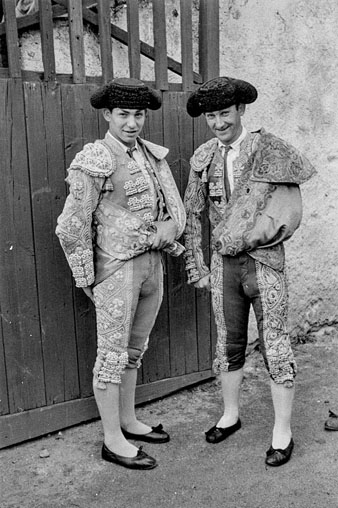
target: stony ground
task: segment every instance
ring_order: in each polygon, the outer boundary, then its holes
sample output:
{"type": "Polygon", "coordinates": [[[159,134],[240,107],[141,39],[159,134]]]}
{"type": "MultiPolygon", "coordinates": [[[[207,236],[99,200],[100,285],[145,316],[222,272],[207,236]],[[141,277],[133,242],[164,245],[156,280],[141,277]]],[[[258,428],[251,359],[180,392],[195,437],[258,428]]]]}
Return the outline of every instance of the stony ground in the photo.
{"type": "Polygon", "coordinates": [[[338,432],[324,432],[323,425],[330,407],[338,409],[338,334],[331,334],[309,343],[296,345],[295,350],[299,368],[293,423],[295,447],[292,459],[288,464],[276,469],[267,468],[264,463],[265,452],[270,444],[270,435],[273,421],[268,379],[259,354],[255,351],[248,359],[243,387],[241,419],[242,429],[223,443],[211,445],[204,440],[204,431],[215,423],[221,411],[221,402],[218,383],[214,381],[188,389],[159,401],[138,408],[139,417],[153,425],[162,422],[171,433],[171,442],[163,445],[144,445],[145,450],[159,459],[159,467],[150,471],[131,471],[100,460],[102,433],[99,421],[75,427],[59,433],[0,451],[0,508],[136,508],[140,507],[157,508],[217,508],[221,506],[230,508],[338,508],[338,432]]]}

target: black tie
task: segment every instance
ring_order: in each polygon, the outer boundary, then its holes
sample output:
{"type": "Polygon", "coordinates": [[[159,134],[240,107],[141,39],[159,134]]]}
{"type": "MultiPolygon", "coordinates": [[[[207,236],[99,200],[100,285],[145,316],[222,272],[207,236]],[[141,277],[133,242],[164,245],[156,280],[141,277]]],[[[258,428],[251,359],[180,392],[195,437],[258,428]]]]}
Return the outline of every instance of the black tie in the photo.
{"type": "Polygon", "coordinates": [[[224,165],[224,182],[225,186],[226,198],[227,202],[229,201],[231,194],[231,190],[228,176],[227,165],[227,157],[229,150],[230,152],[231,146],[229,145],[224,145],[223,149],[224,165]]]}
{"type": "Polygon", "coordinates": [[[130,148],[129,147],[126,152],[132,159],[133,157],[133,153],[136,149],[135,145],[134,147],[130,148]]]}

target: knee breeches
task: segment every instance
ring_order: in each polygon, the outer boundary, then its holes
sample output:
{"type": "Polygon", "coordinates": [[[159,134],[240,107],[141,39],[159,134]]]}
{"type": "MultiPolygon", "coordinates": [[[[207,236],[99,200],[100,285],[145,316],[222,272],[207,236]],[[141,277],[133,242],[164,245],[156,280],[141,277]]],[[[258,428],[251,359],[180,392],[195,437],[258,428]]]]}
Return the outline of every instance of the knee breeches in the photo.
{"type": "Polygon", "coordinates": [[[260,346],[266,367],[272,379],[277,383],[292,383],[296,373],[296,366],[287,329],[288,305],[288,295],[286,275],[283,271],[277,271],[251,258],[248,254],[244,253],[234,257],[214,255],[213,260],[212,278],[211,282],[213,307],[217,328],[217,334],[216,357],[214,363],[214,369],[216,373],[241,369],[245,362],[245,354],[248,338],[247,334],[250,306],[252,304],[257,322],[260,346]]]}
{"type": "Polygon", "coordinates": [[[147,347],[150,333],[154,325],[163,298],[163,273],[161,255],[158,251],[149,251],[137,257],[127,261],[121,268],[102,282],[95,286],[93,290],[97,323],[97,356],[94,369],[94,382],[98,388],[106,388],[106,382],[119,383],[125,368],[136,368],[140,366],[142,357],[147,347]]]}

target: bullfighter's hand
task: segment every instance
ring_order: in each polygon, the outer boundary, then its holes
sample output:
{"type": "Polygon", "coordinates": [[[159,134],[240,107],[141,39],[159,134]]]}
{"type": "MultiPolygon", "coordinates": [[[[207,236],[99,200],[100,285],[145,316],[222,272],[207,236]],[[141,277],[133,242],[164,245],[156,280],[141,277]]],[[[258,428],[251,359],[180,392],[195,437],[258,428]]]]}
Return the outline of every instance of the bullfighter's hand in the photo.
{"type": "Polygon", "coordinates": [[[152,249],[158,250],[167,247],[173,243],[175,239],[177,232],[177,227],[176,223],[172,220],[162,222],[157,220],[154,224],[156,228],[155,236],[152,245],[152,249]]]}
{"type": "Polygon", "coordinates": [[[194,287],[201,289],[205,288],[208,290],[210,290],[210,274],[207,275],[203,277],[198,281],[194,284],[194,287]]]}

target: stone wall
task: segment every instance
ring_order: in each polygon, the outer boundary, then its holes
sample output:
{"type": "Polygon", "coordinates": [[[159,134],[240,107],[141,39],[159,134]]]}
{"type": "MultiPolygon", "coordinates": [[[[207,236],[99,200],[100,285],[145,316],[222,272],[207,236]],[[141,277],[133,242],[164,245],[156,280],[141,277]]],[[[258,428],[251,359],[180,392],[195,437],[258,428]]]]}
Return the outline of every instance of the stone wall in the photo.
{"type": "MultiPolygon", "coordinates": [[[[336,35],[338,24],[338,3],[332,0],[220,0],[220,64],[221,74],[249,80],[259,89],[258,101],[248,107],[244,120],[249,130],[262,127],[286,139],[306,154],[318,170],[317,176],[303,186],[304,216],[301,227],[286,245],[290,285],[290,328],[293,337],[305,338],[311,334],[326,334],[338,327],[338,268],[336,249],[338,238],[338,215],[337,211],[338,191],[338,110],[336,103],[338,84],[338,39],[336,35]]],[[[179,54],[179,0],[166,0],[166,14],[168,22],[168,53],[177,59],[179,54]]],[[[57,59],[59,72],[69,72],[70,59],[66,50],[68,34],[63,20],[56,23],[55,36],[61,57],[57,59]]],[[[40,51],[36,33],[31,32],[22,38],[22,56],[25,68],[37,69],[41,64],[34,62],[34,56],[40,51]]],[[[92,75],[99,74],[99,52],[96,36],[86,30],[86,52],[88,73],[92,75]]],[[[141,39],[152,44],[151,13],[148,1],[141,0],[141,39]]],[[[113,43],[114,66],[116,75],[126,75],[127,51],[122,45],[113,43]]],[[[119,8],[112,11],[113,21],[123,28],[127,27],[124,2],[117,2],[119,8]]],[[[198,68],[197,42],[198,32],[198,2],[194,0],[194,42],[195,68],[198,68]]],[[[142,58],[142,79],[153,79],[153,65],[142,58]]],[[[176,81],[176,77],[171,74],[170,81],[176,81]]]]}

